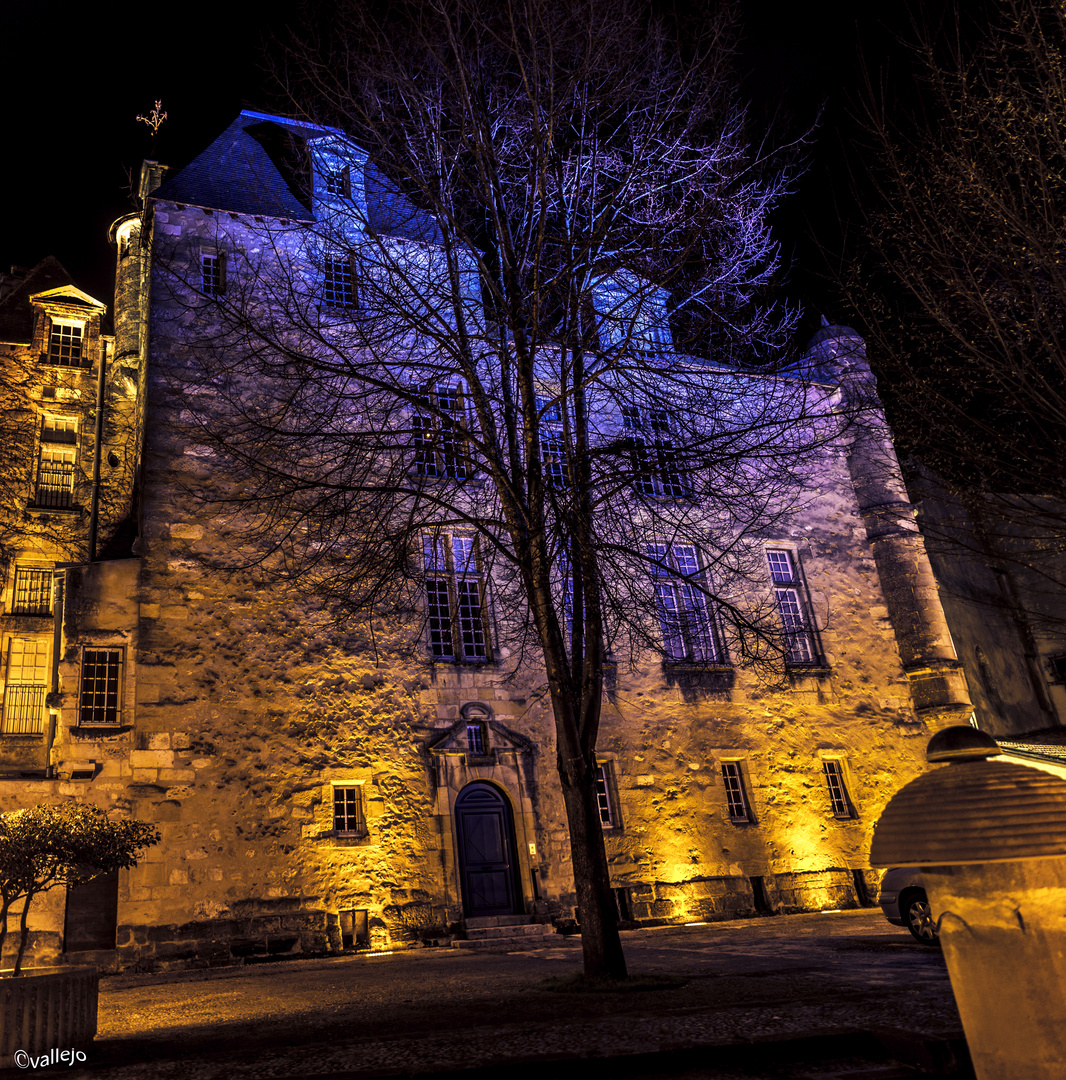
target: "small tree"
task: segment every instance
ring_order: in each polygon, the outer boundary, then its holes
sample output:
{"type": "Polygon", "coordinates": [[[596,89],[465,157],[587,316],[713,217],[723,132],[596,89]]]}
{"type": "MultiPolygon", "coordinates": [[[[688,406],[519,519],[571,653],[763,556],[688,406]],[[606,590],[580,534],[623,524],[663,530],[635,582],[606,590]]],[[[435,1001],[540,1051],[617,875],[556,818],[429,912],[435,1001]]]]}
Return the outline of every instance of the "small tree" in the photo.
{"type": "Polygon", "coordinates": [[[28,935],[27,918],[34,896],[58,885],[74,886],[85,883],[100,875],[136,865],[143,850],[159,842],[160,835],[153,825],[139,821],[115,821],[96,807],[68,803],[60,806],[41,805],[0,815],[0,957],[6,942],[9,910],[16,901],[24,899],[20,920],[20,941],[13,974],[20,974],[28,935]]]}

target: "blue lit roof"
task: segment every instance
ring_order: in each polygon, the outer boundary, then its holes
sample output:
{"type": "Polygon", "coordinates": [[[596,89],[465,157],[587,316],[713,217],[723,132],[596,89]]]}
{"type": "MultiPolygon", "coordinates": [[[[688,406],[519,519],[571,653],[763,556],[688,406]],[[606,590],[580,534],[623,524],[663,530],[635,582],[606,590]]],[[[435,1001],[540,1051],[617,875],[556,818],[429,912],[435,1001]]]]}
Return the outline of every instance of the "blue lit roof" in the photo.
{"type": "MultiPolygon", "coordinates": [[[[234,213],[311,222],[315,219],[310,193],[309,158],[306,151],[308,140],[328,136],[345,137],[339,131],[274,115],[245,110],[195,160],[171,175],[151,193],[151,198],[234,213]]],[[[432,217],[418,209],[369,162],[361,172],[369,227],[379,233],[438,243],[441,235],[432,217]]]]}

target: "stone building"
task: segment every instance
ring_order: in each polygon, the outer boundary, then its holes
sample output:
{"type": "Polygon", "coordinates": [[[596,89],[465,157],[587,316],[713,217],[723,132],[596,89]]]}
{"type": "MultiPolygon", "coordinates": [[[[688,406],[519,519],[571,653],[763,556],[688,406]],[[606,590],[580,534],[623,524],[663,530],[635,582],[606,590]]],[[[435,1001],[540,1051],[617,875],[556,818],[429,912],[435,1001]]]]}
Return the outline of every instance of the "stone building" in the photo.
{"type": "MultiPolygon", "coordinates": [[[[37,423],[13,520],[29,539],[9,557],[4,597],[5,711],[0,746],[11,771],[0,782],[0,808],[77,798],[158,824],[164,837],[139,866],[83,895],[42,905],[35,927],[38,955],[77,951],[112,966],[149,968],[362,947],[392,948],[493,930],[527,937],[576,920],[567,828],[555,765],[555,730],[543,672],[529,661],[465,663],[414,623],[333,624],[311,595],[280,594],[252,564],[232,570],[242,525],[211,501],[221,477],[180,380],[183,328],[204,317],[195,300],[224,295],[240,252],[251,248],[260,222],[312,222],[323,206],[294,181],[285,149],[303,130],[281,118],[245,112],[200,156],[178,172],[146,162],[139,210],[112,226],[117,262],[114,338],[99,337],[103,305],[69,291],[23,282],[1,303],[33,310],[32,332],[3,347],[27,372],[17,391],[37,423]],[[101,472],[98,535],[122,534],[120,522],[132,505],[137,525],[133,549],[89,543],[86,515],[75,518],[69,546],[49,546],[29,476],[53,442],[89,453],[84,434],[101,400],[124,442],[112,477],[101,472]],[[45,659],[36,677],[50,692],[33,728],[20,704],[30,636],[45,659]],[[50,340],[62,351],[77,324],[83,351],[105,374],[49,356],[50,340]],[[39,587],[34,612],[21,612],[30,563],[57,591],[39,587]],[[74,417],[78,443],[53,438],[62,417],[74,417]],[[166,247],[168,278],[155,258],[166,247]]],[[[967,718],[972,708],[885,426],[872,405],[869,420],[822,454],[817,489],[788,524],[765,537],[765,588],[794,637],[783,679],[772,686],[719,653],[711,672],[648,656],[610,679],[599,741],[600,811],[619,915],[637,926],[856,905],[866,899],[871,828],[889,797],[922,769],[930,731],[967,718]]],[[[826,326],[810,344],[819,379],[862,401],[874,385],[859,339],[848,328],[826,326]]],[[[343,192],[380,231],[411,229],[389,189],[365,167],[343,175],[343,192]]],[[[448,561],[437,579],[454,592],[460,577],[448,561]]]]}

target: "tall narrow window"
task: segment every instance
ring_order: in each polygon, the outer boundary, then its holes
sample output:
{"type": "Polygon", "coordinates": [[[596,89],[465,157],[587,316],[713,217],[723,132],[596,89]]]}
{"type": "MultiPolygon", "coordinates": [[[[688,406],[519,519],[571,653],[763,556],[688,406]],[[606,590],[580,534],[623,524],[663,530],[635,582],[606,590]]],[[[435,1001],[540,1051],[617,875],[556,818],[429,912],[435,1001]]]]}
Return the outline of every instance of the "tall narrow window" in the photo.
{"type": "Polygon", "coordinates": [[[202,253],[200,259],[201,283],[201,292],[207,296],[221,296],[224,292],[224,261],[222,255],[215,253],[202,253]]]}
{"type": "Polygon", "coordinates": [[[322,172],[323,184],[326,195],[347,197],[350,189],[349,176],[350,176],[349,167],[325,167],[322,172]]]}
{"type": "Polygon", "coordinates": [[[44,709],[49,670],[49,643],[47,639],[23,639],[13,638],[9,646],[4,701],[2,731],[6,734],[39,734],[43,731],[44,709]]]}
{"type": "Polygon", "coordinates": [[[485,730],[484,725],[480,722],[470,722],[466,724],[467,746],[468,750],[471,754],[480,756],[486,754],[486,747],[485,730]]]}
{"type": "Polygon", "coordinates": [[[767,550],[767,557],[777,605],[785,636],[785,663],[796,665],[814,664],[818,662],[819,655],[804,599],[803,581],[793,554],[787,550],[767,550]]]}
{"type": "Polygon", "coordinates": [[[672,432],[672,420],[668,410],[647,408],[630,404],[622,407],[623,428],[631,443],[634,474],[633,486],[638,493],[672,499],[689,498],[691,488],[681,470],[672,432]]]}
{"type": "Polygon", "coordinates": [[[466,435],[467,421],[462,389],[459,385],[442,383],[428,388],[418,396],[422,410],[411,417],[415,456],[415,467],[418,474],[426,477],[465,480],[470,472],[469,446],[466,435]]]}
{"type": "Polygon", "coordinates": [[[356,295],[351,256],[345,253],[326,253],[323,259],[323,301],[327,306],[340,308],[355,306],[356,295]]]}
{"type": "Polygon", "coordinates": [[[745,789],[741,763],[737,761],[722,761],[721,768],[730,820],[736,822],[746,822],[751,821],[751,814],[749,801],[745,789]]]}
{"type": "Polygon", "coordinates": [[[426,572],[427,617],[430,651],[435,658],[450,660],[481,661],[490,657],[484,616],[483,579],[479,566],[476,544],[474,538],[441,534],[424,534],[423,539],[423,567],[426,572]]]}
{"type": "Polygon", "coordinates": [[[839,759],[823,759],[823,769],[827,785],[833,815],[838,818],[852,818],[856,816],[855,811],[847,790],[842,763],[839,759]]]}
{"type": "Polygon", "coordinates": [[[609,771],[607,764],[598,764],[595,771],[597,804],[600,821],[603,828],[614,828],[614,814],[612,802],[609,771]]]}
{"type": "Polygon", "coordinates": [[[361,785],[333,785],[333,793],[334,833],[338,836],[364,836],[366,831],[363,809],[361,785]]]}
{"type": "Polygon", "coordinates": [[[540,444],[543,473],[546,483],[554,487],[566,487],[569,483],[569,467],[565,443],[562,411],[559,402],[551,403],[543,398],[536,398],[536,404],[540,419],[540,444]]]}
{"type": "Polygon", "coordinates": [[[13,595],[12,614],[25,615],[50,615],[52,603],[52,569],[16,565],[13,595]]]}
{"type": "Polygon", "coordinates": [[[725,663],[725,657],[713,616],[708,606],[695,547],[691,545],[649,544],[647,549],[654,586],[665,656],[668,660],[698,663],[725,663]]]}
{"type": "Polygon", "coordinates": [[[116,724],[120,721],[120,688],[121,649],[96,649],[86,648],[83,653],[79,721],[83,725],[116,724]]]}
{"type": "Polygon", "coordinates": [[[60,366],[79,367],[83,366],[83,340],[84,324],[74,324],[53,320],[50,331],[49,346],[47,357],[49,362],[60,366]]]}

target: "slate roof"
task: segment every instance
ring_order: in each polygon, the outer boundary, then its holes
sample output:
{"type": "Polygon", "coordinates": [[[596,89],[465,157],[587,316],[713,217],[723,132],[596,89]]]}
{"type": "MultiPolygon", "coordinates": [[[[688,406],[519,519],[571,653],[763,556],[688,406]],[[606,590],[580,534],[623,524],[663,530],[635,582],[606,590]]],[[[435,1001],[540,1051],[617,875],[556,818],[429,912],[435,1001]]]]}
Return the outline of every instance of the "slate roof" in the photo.
{"type": "Polygon", "coordinates": [[[75,284],[68,272],[54,256],[48,256],[37,264],[15,288],[0,303],[0,342],[30,345],[33,333],[33,313],[30,297],[34,294],[67,285],[75,284]]]}
{"type": "MultiPolygon", "coordinates": [[[[262,113],[243,111],[216,140],[183,169],[171,175],[151,193],[152,198],[235,213],[310,222],[314,220],[306,145],[309,138],[331,133],[328,129],[262,113]]],[[[376,168],[368,162],[363,174],[369,227],[378,233],[430,242],[440,242],[440,231],[430,215],[420,211],[376,168]]]]}
{"type": "Polygon", "coordinates": [[[1066,728],[1048,728],[1005,738],[997,738],[996,743],[1006,752],[1025,757],[1041,758],[1066,766],[1066,728]]]}

